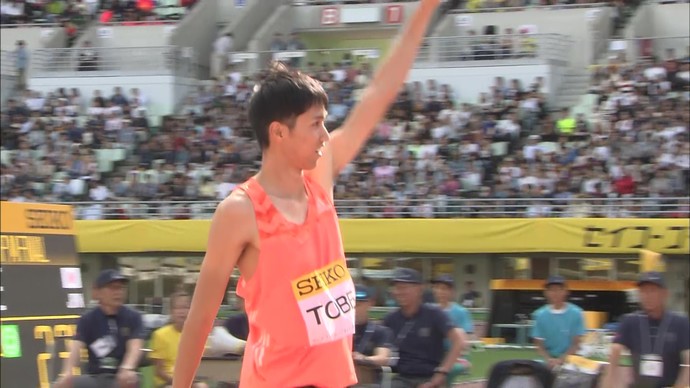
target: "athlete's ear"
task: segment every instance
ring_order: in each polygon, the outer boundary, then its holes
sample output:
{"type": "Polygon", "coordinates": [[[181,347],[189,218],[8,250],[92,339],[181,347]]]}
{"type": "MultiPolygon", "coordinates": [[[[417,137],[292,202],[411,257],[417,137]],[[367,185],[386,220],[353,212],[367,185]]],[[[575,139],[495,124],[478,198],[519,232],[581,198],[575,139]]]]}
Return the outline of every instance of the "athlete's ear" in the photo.
{"type": "Polygon", "coordinates": [[[286,130],[285,126],[281,123],[277,121],[274,121],[269,124],[268,133],[269,131],[269,138],[276,138],[280,139],[281,138],[285,135],[286,131],[286,130]]]}

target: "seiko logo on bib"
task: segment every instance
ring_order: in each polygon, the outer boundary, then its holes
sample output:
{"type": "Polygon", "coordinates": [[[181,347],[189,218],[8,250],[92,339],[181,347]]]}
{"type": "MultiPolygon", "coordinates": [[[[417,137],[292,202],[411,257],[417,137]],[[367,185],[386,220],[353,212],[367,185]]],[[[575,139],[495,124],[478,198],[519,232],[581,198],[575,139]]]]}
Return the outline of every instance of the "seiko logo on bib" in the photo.
{"type": "Polygon", "coordinates": [[[294,296],[301,311],[311,346],[334,341],[354,333],[354,316],[355,292],[351,277],[344,260],[340,259],[324,267],[293,280],[292,284],[294,296]]]}

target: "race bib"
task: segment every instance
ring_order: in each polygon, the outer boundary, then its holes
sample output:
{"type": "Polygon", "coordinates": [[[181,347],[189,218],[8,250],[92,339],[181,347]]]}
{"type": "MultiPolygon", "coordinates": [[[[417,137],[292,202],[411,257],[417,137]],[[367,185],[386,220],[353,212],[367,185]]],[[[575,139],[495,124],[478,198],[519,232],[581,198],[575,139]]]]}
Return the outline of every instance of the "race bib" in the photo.
{"type": "Polygon", "coordinates": [[[353,334],[355,330],[355,315],[354,311],[355,301],[355,292],[353,283],[345,262],[341,259],[313,272],[302,276],[292,281],[292,286],[294,295],[304,321],[309,340],[309,344],[313,346],[334,341],[353,334]]]}
{"type": "Polygon", "coordinates": [[[115,349],[116,345],[115,340],[109,335],[104,337],[100,338],[92,343],[90,347],[92,351],[97,358],[102,358],[108,355],[115,349]]]}
{"type": "Polygon", "coordinates": [[[663,377],[663,362],[660,356],[653,355],[642,355],[640,363],[640,375],[648,377],[663,377]]]}

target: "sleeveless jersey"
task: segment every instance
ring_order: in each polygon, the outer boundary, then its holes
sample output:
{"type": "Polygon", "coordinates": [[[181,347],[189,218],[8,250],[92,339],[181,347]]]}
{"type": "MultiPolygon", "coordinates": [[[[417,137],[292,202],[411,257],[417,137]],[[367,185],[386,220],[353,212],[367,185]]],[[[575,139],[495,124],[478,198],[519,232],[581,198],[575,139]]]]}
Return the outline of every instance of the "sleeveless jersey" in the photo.
{"type": "Polygon", "coordinates": [[[352,359],[352,336],[354,332],[354,319],[355,290],[346,264],[335,206],[325,190],[306,176],[304,180],[308,198],[308,209],[305,223],[298,225],[287,221],[276,208],[258,182],[253,177],[240,186],[253,203],[260,241],[260,251],[256,271],[250,279],[240,278],[236,291],[244,300],[250,329],[244,354],[240,384],[241,388],[288,388],[312,385],[321,388],[341,388],[355,384],[357,380],[352,359]]]}

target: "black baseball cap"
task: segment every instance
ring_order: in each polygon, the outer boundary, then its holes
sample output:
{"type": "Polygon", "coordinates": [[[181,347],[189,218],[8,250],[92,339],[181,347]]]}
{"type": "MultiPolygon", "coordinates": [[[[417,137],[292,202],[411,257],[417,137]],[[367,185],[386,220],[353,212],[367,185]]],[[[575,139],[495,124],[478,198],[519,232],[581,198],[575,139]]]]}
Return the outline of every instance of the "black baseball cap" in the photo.
{"type": "Polygon", "coordinates": [[[370,289],[366,286],[361,284],[357,284],[356,286],[355,284],[355,295],[356,301],[366,301],[370,300],[372,295],[370,289]]]}
{"type": "Polygon", "coordinates": [[[449,287],[453,288],[455,284],[455,282],[452,276],[448,275],[440,275],[430,281],[433,284],[443,284],[448,286],[449,287]]]}
{"type": "Polygon", "coordinates": [[[548,278],[545,284],[545,287],[549,287],[551,285],[560,285],[564,286],[566,283],[565,277],[557,275],[554,275],[549,277],[548,278]]]}
{"type": "Polygon", "coordinates": [[[419,272],[413,269],[409,268],[398,268],[394,270],[394,275],[392,281],[394,283],[407,283],[422,284],[422,278],[419,272]]]}
{"type": "Polygon", "coordinates": [[[118,271],[114,269],[106,269],[101,272],[97,278],[95,282],[95,287],[100,288],[104,287],[109,284],[115,282],[123,282],[128,283],[128,278],[123,275],[118,271]]]}
{"type": "Polygon", "coordinates": [[[645,272],[640,274],[637,284],[638,287],[644,284],[654,284],[662,288],[666,288],[664,278],[662,274],[658,272],[651,271],[649,272],[645,272]]]}

